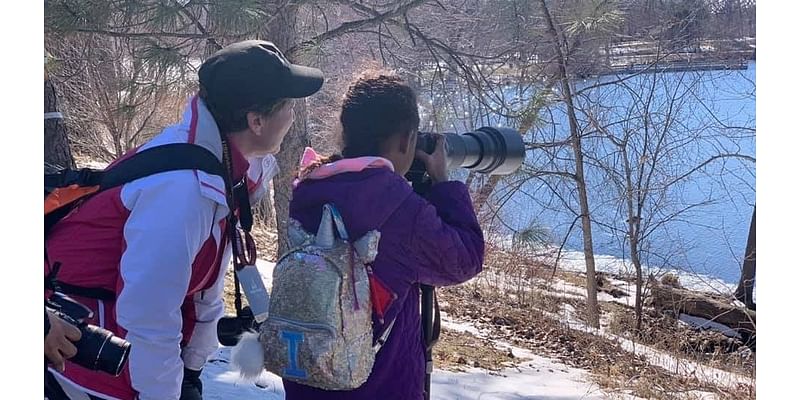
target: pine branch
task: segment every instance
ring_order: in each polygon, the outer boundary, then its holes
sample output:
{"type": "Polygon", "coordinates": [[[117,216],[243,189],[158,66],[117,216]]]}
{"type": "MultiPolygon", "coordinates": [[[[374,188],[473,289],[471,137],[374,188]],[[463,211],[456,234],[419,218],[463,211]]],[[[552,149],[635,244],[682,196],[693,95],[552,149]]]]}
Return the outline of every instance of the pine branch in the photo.
{"type": "Polygon", "coordinates": [[[198,33],[157,32],[123,32],[112,30],[88,28],[78,28],[74,31],[85,33],[91,33],[113,37],[128,38],[154,38],[158,37],[167,38],[202,39],[208,39],[212,37],[208,34],[198,33]]]}
{"type": "Polygon", "coordinates": [[[217,51],[223,48],[218,41],[214,38],[202,24],[197,17],[195,17],[187,8],[183,8],[179,11],[189,18],[193,23],[199,32],[203,35],[207,36],[207,41],[214,46],[217,51]]]}
{"type": "Polygon", "coordinates": [[[355,9],[361,8],[369,10],[372,17],[359,20],[346,22],[334,29],[325,32],[290,48],[287,54],[292,54],[301,48],[318,45],[318,44],[370,26],[378,25],[390,19],[397,17],[406,13],[411,9],[420,5],[427,0],[413,0],[394,9],[383,13],[379,13],[362,5],[354,3],[349,5],[355,9]]]}

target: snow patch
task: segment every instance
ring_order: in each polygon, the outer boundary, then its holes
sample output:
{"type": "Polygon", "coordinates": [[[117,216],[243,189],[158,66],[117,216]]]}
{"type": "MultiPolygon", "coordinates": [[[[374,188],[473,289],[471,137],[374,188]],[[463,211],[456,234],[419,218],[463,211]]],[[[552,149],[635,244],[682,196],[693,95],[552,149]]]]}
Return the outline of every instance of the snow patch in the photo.
{"type": "Polygon", "coordinates": [[[626,351],[638,355],[644,356],[649,364],[660,367],[679,375],[696,378],[702,381],[730,387],[735,387],[739,384],[753,385],[755,380],[749,377],[711,367],[701,365],[695,362],[669,354],[626,338],[607,332],[603,328],[599,329],[592,328],[576,318],[569,308],[565,307],[560,316],[544,312],[551,317],[562,321],[572,329],[603,337],[616,342],[626,351]]]}
{"type": "MultiPolygon", "coordinates": [[[[645,277],[651,272],[658,276],[663,273],[671,273],[677,275],[682,286],[687,289],[697,291],[709,291],[721,294],[731,294],[736,289],[736,285],[728,283],[720,279],[703,274],[672,269],[660,269],[643,266],[645,277]]],[[[633,276],[634,268],[630,260],[618,258],[613,256],[595,254],[595,270],[612,275],[620,275],[633,276]]],[[[584,253],[580,251],[566,250],[561,252],[557,267],[562,270],[585,273],[586,267],[584,253]]],[[[543,249],[537,258],[544,263],[551,264],[555,261],[558,251],[557,247],[548,247],[543,249]]]]}
{"type": "Polygon", "coordinates": [[[722,324],[700,317],[698,317],[681,313],[678,319],[696,328],[715,330],[729,337],[741,339],[741,335],[734,329],[722,324]]]}
{"type": "Polygon", "coordinates": [[[260,259],[256,259],[256,266],[264,282],[266,288],[271,291],[272,285],[273,276],[273,272],[275,267],[275,263],[267,261],[260,259]]]}
{"type": "MultiPolygon", "coordinates": [[[[441,400],[512,400],[535,399],[572,399],[597,400],[609,398],[609,394],[601,390],[599,386],[591,381],[587,371],[570,367],[556,360],[536,355],[525,349],[513,346],[501,341],[493,341],[498,348],[512,350],[515,356],[524,361],[515,366],[496,372],[471,367],[465,372],[452,372],[435,369],[432,376],[432,399],[441,400]]],[[[238,372],[231,370],[231,347],[220,347],[203,370],[204,400],[242,399],[275,400],[285,399],[281,378],[264,370],[255,380],[242,378],[238,372]]],[[[484,338],[482,332],[470,324],[443,319],[442,325],[451,330],[471,333],[484,338]]],[[[638,400],[638,398],[625,394],[614,393],[614,398],[638,400]]],[[[264,267],[269,268],[271,263],[265,263],[264,267]]]]}

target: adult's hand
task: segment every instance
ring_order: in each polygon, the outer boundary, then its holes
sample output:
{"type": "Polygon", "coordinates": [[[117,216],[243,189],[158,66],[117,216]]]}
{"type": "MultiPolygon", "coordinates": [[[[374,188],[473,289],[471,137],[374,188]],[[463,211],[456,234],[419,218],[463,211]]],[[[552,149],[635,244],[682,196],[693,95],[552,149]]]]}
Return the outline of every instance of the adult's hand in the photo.
{"type": "Polygon", "coordinates": [[[63,372],[65,367],[65,360],[75,356],[77,349],[73,343],[79,340],[81,336],[80,330],[75,326],[63,320],[56,315],[49,311],[45,310],[46,315],[48,319],[50,328],[45,337],[45,356],[54,366],[57,370],[63,372]]]}

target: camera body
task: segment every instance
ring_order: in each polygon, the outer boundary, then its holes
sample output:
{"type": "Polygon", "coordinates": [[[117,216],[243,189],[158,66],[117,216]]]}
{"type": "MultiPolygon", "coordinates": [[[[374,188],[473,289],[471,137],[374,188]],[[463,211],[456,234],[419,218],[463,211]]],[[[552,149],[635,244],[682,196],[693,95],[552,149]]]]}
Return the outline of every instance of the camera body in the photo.
{"type": "Polygon", "coordinates": [[[102,371],[117,376],[121,373],[130,353],[130,343],[123,339],[116,336],[110,331],[85,322],[93,316],[93,312],[88,308],[62,293],[54,292],[52,296],[46,300],[46,307],[61,319],[77,327],[81,333],[81,339],[74,343],[78,353],[69,360],[88,369],[102,371]]]}
{"type": "Polygon", "coordinates": [[[227,316],[223,317],[218,321],[217,328],[217,334],[219,342],[224,346],[235,346],[238,342],[242,334],[249,331],[258,332],[260,324],[256,320],[249,306],[244,306],[238,316],[227,316]]]}

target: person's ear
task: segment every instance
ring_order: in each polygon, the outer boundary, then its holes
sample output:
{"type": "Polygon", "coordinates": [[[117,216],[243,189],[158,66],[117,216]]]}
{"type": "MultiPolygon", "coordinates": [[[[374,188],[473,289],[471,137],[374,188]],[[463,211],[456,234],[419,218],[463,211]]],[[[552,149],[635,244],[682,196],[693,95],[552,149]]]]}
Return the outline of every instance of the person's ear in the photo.
{"type": "Polygon", "coordinates": [[[257,112],[251,112],[253,111],[247,113],[246,117],[248,126],[248,128],[252,131],[257,135],[261,135],[263,125],[266,123],[265,118],[263,115],[257,112]]]}
{"type": "Polygon", "coordinates": [[[416,144],[416,132],[412,130],[406,134],[405,140],[399,140],[399,146],[398,150],[399,150],[401,154],[407,154],[410,150],[413,154],[416,144]]]}

